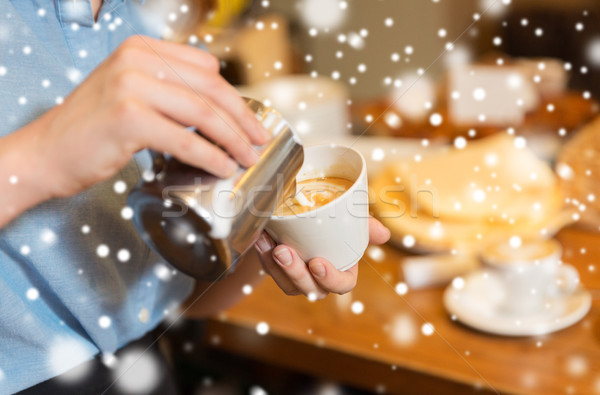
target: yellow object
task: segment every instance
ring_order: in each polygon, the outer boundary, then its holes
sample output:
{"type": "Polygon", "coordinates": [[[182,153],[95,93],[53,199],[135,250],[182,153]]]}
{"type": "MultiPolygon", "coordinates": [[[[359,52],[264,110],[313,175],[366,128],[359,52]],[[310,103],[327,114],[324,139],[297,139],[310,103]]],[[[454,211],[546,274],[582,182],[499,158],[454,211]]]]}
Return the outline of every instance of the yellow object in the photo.
{"type": "Polygon", "coordinates": [[[418,162],[412,158],[392,163],[371,182],[375,215],[392,231],[392,241],[405,246],[408,239],[418,252],[443,252],[453,250],[462,253],[478,253],[480,247],[490,240],[507,239],[512,236],[529,237],[550,236],[563,226],[572,221],[572,211],[563,207],[564,198],[558,186],[557,179],[549,166],[540,160],[529,149],[516,146],[514,137],[502,133],[469,143],[463,150],[453,148],[448,151],[426,155],[418,162]]]}
{"type": "Polygon", "coordinates": [[[250,4],[250,0],[218,0],[216,9],[212,17],[208,22],[208,25],[212,27],[222,28],[228,26],[231,21],[245,11],[250,4]]]}

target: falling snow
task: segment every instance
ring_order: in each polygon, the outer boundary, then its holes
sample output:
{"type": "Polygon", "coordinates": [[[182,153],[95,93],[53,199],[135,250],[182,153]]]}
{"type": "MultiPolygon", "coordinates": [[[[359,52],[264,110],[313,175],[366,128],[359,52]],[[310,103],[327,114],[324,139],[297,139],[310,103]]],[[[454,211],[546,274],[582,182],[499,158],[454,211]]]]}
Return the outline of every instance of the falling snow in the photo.
{"type": "Polygon", "coordinates": [[[258,386],[254,385],[256,386],[252,386],[249,390],[249,395],[268,395],[268,394],[262,387],[258,386]]]}
{"type": "Polygon", "coordinates": [[[156,277],[160,280],[164,282],[167,282],[171,280],[172,276],[171,270],[164,264],[160,263],[156,265],[155,264],[154,270],[153,270],[156,277]]]}
{"type": "Polygon", "coordinates": [[[160,365],[156,358],[155,354],[145,349],[126,350],[125,354],[121,355],[116,364],[114,375],[115,379],[118,378],[115,382],[115,386],[120,390],[119,392],[134,394],[144,394],[154,392],[161,379],[163,373],[161,372],[160,365]]]}
{"type": "Polygon", "coordinates": [[[51,341],[49,349],[46,355],[46,366],[51,376],[61,375],[61,381],[66,382],[73,382],[77,381],[88,374],[90,365],[86,364],[80,365],[92,358],[95,351],[90,349],[81,341],[72,338],[60,336],[55,338],[51,341]],[[80,366],[73,371],[69,371],[77,366],[80,366]],[[63,374],[69,370],[68,375],[63,374]]]}
{"type": "Polygon", "coordinates": [[[264,335],[268,334],[270,329],[269,325],[265,322],[259,322],[256,326],[256,330],[259,335],[264,335]]]}
{"type": "Polygon", "coordinates": [[[133,209],[127,206],[121,210],[121,217],[126,220],[131,220],[129,219],[133,218],[133,209]]]}
{"type": "Polygon", "coordinates": [[[252,285],[246,284],[242,287],[242,293],[245,295],[250,295],[252,293],[253,289],[252,285]]]}
{"type": "Polygon", "coordinates": [[[117,253],[117,259],[121,262],[126,262],[130,260],[131,255],[128,249],[120,249],[117,253]]]}
{"type": "Polygon", "coordinates": [[[426,336],[431,336],[435,331],[434,327],[433,325],[429,323],[426,323],[422,325],[421,330],[422,334],[426,336]]]}
{"type": "Polygon", "coordinates": [[[39,291],[35,288],[29,288],[26,293],[26,297],[31,301],[34,301],[38,299],[39,295],[39,291]]]}
{"type": "Polygon", "coordinates": [[[429,121],[432,126],[438,126],[442,124],[443,119],[441,115],[437,113],[435,113],[430,116],[429,121]]]}
{"type": "Polygon", "coordinates": [[[358,301],[356,301],[352,303],[351,308],[352,313],[356,314],[357,315],[362,314],[364,310],[364,306],[362,302],[358,301]]]}
{"type": "Polygon", "coordinates": [[[408,290],[408,288],[407,284],[403,282],[398,282],[395,287],[395,291],[397,294],[402,296],[407,294],[408,290]]]}
{"type": "Polygon", "coordinates": [[[458,137],[454,140],[454,144],[455,148],[460,149],[464,149],[467,145],[467,140],[463,137],[458,137]]]}
{"type": "Polygon", "coordinates": [[[23,245],[22,247],[21,245],[19,252],[20,250],[21,255],[26,256],[30,254],[31,250],[31,248],[27,245],[23,245]]]}
{"type": "Polygon", "coordinates": [[[96,250],[97,255],[101,258],[105,258],[109,255],[110,251],[109,247],[104,244],[102,244],[98,246],[96,250]]]}
{"type": "Polygon", "coordinates": [[[407,248],[411,248],[415,245],[416,241],[414,236],[410,235],[405,235],[402,240],[402,242],[403,246],[407,248]]]}
{"type": "MultiPolygon", "coordinates": [[[[377,32],[360,26],[348,27],[346,23],[352,3],[336,0],[304,0],[298,5],[304,33],[318,40],[330,38],[340,45],[332,53],[342,62],[351,61],[351,69],[338,66],[322,71],[313,71],[311,75],[330,75],[332,79],[354,85],[376,70],[378,64],[367,59],[357,57],[367,44],[377,41],[377,32]]],[[[386,77],[378,76],[376,81],[382,81],[386,89],[398,89],[390,96],[398,96],[399,100],[382,116],[378,113],[369,114],[364,119],[369,123],[379,120],[392,129],[399,129],[415,120],[438,127],[452,118],[438,113],[433,80],[428,80],[426,64],[417,64],[422,48],[402,42],[384,52],[385,62],[399,70],[407,65],[415,65],[413,74],[398,75],[388,71],[386,77]]],[[[162,375],[153,354],[137,350],[118,359],[112,354],[103,355],[102,359],[120,378],[115,385],[122,390],[137,393],[151,392],[162,375]]],[[[52,343],[47,364],[52,374],[59,374],[90,359],[90,352],[81,343],[72,339],[58,338],[52,343]]],[[[448,51],[443,61],[449,66],[470,63],[470,51],[453,42],[457,35],[452,26],[436,27],[427,33],[434,38],[437,46],[448,51]]],[[[415,343],[419,334],[419,322],[408,315],[400,315],[393,318],[390,328],[391,339],[400,346],[409,346],[415,343]]],[[[600,36],[591,36],[585,47],[585,65],[564,62],[564,70],[585,74],[600,68],[600,36]]],[[[504,14],[510,1],[479,0],[480,11],[472,15],[474,20],[499,17],[504,14]]],[[[566,358],[564,370],[572,377],[579,378],[589,373],[589,362],[584,356],[574,355],[566,358]]],[[[513,89],[521,89],[524,84],[533,82],[544,85],[546,64],[539,62],[537,74],[526,81],[518,74],[509,78],[508,83],[513,89]]],[[[494,188],[483,185],[473,185],[469,191],[472,202],[481,203],[492,199],[494,188]]],[[[544,29],[524,17],[516,23],[521,25],[519,30],[536,37],[543,37],[544,29]]],[[[462,96],[480,102],[491,101],[493,94],[482,86],[471,91],[464,91],[462,96]]],[[[153,266],[153,273],[161,282],[170,281],[175,272],[162,262],[153,266]]],[[[31,107],[35,100],[27,91],[11,97],[11,103],[20,105],[22,110],[31,107]]],[[[390,16],[376,22],[391,35],[402,23],[390,16]]],[[[36,46],[20,44],[14,48],[14,55],[35,57],[38,51],[36,46]]],[[[482,173],[500,165],[498,156],[491,154],[476,169],[482,173]]],[[[574,169],[560,162],[556,167],[556,172],[561,179],[569,180],[575,177],[574,169]]],[[[131,261],[131,251],[125,246],[114,245],[117,261],[124,263],[131,261]]],[[[50,229],[42,229],[39,237],[46,246],[54,245],[59,237],[50,229]]],[[[30,287],[19,292],[30,302],[40,304],[40,290],[30,287]]],[[[368,257],[377,263],[385,259],[384,248],[371,246],[367,250],[368,257]]],[[[370,151],[370,159],[375,162],[383,162],[390,151],[378,146],[370,151]]],[[[458,150],[464,150],[473,142],[462,136],[452,137],[448,141],[458,150]]],[[[591,192],[586,198],[588,206],[580,202],[574,204],[582,214],[574,214],[572,218],[579,218],[597,199],[591,192]]],[[[83,76],[80,70],[72,68],[66,70],[66,77],[75,84],[80,83],[83,76]]],[[[51,77],[34,81],[36,86],[45,89],[55,88],[58,83],[51,77]]],[[[200,39],[209,44],[218,39],[210,34],[199,37],[191,34],[188,38],[189,44],[198,44],[200,39]]],[[[593,30],[583,22],[573,20],[570,28],[587,35],[593,30]]],[[[108,258],[112,250],[105,244],[99,244],[95,252],[99,258],[108,258]]],[[[112,328],[112,319],[107,315],[101,315],[97,323],[101,329],[112,328]]],[[[412,234],[402,236],[402,246],[413,249],[417,240],[412,234]]],[[[120,179],[113,184],[115,194],[126,194],[128,185],[120,179]]],[[[349,306],[352,313],[358,315],[364,312],[364,303],[354,300],[349,306]]],[[[423,323],[420,328],[421,335],[431,336],[436,332],[432,323],[423,323]]],[[[271,59],[269,64],[273,70],[279,71],[290,66],[280,60],[271,59]]],[[[405,282],[397,282],[394,291],[402,297],[410,290],[405,282]]],[[[256,332],[260,335],[268,335],[270,328],[266,321],[256,324],[256,332]]],[[[514,147],[521,150],[527,148],[527,140],[520,135],[514,138],[514,147]]],[[[140,322],[147,323],[151,314],[148,309],[142,307],[137,316],[140,322]]],[[[128,220],[133,218],[133,208],[123,207],[120,211],[121,219],[128,220]]],[[[465,288],[465,278],[455,277],[450,286],[458,290],[465,288]]],[[[444,230],[439,222],[430,228],[432,237],[441,237],[444,230]]],[[[557,102],[544,104],[546,112],[558,114],[560,107],[557,102]]],[[[487,36],[493,46],[499,47],[506,44],[501,36],[487,36]]],[[[520,248],[523,240],[518,236],[511,236],[508,243],[513,248],[520,248]]],[[[267,393],[261,386],[253,385],[249,390],[250,395],[263,395],[267,393]]],[[[0,64],[0,77],[13,76],[14,70],[0,64]]],[[[316,69],[318,64],[312,54],[305,54],[304,61],[316,69]]],[[[18,250],[24,257],[33,253],[30,245],[21,245],[18,250]]],[[[314,108],[301,101],[297,103],[298,110],[308,113],[314,108]]],[[[567,128],[552,129],[553,136],[567,137],[567,128]]],[[[464,210],[469,196],[463,202],[455,201],[452,205],[456,211],[464,210]]],[[[91,233],[90,225],[84,224],[80,229],[82,239],[91,233]]],[[[249,296],[254,290],[251,284],[244,284],[240,291],[249,296]]],[[[90,55],[85,48],[75,52],[80,59],[87,59],[90,55]]],[[[200,238],[191,232],[186,237],[187,243],[194,244],[200,238]]],[[[107,26],[112,30],[124,23],[119,17],[107,26]]],[[[175,12],[167,14],[168,21],[175,22],[182,17],[175,12]]],[[[451,91],[448,96],[454,101],[461,100],[461,92],[451,91]]],[[[154,173],[147,171],[142,174],[144,181],[154,181],[154,173]]],[[[253,26],[258,30],[268,29],[264,22],[256,21],[253,26]]],[[[189,6],[183,3],[178,9],[181,14],[189,13],[189,6]]],[[[41,7],[36,11],[39,18],[47,17],[47,11],[41,7]]],[[[535,212],[543,211],[544,206],[536,202],[531,206],[535,212]]],[[[84,29],[75,22],[67,26],[73,31],[84,29]]],[[[312,303],[318,299],[317,293],[309,293],[307,297],[312,303]]],[[[373,383],[378,392],[385,392],[385,385],[373,383]]],[[[509,59],[497,58],[497,65],[509,64],[509,59]]],[[[478,130],[470,129],[467,136],[476,138],[478,130]]],[[[9,184],[18,184],[18,176],[9,177],[9,184]]],[[[591,100],[591,91],[581,92],[583,98],[591,100]]],[[[58,105],[64,102],[63,96],[59,96],[52,100],[58,105]]],[[[103,22],[109,22],[114,17],[106,12],[103,22]]],[[[268,0],[259,2],[264,9],[271,5],[268,0]]],[[[526,376],[523,382],[535,382],[535,377],[526,376]]],[[[421,161],[422,155],[418,153],[413,155],[416,162],[421,161]]],[[[537,180],[538,174],[526,174],[532,180],[537,180]]],[[[5,379],[4,371],[0,368],[0,382],[5,379]]],[[[486,122],[486,114],[480,114],[479,121],[486,122]]],[[[422,140],[422,147],[429,147],[429,140],[422,140]]],[[[306,130],[305,124],[298,123],[298,130],[306,130]]],[[[593,273],[596,266],[589,264],[588,270],[593,273]]],[[[92,28],[99,30],[101,25],[97,22],[92,28]]],[[[273,23],[270,28],[277,29],[280,25],[273,23]]],[[[588,250],[581,248],[578,253],[585,254],[588,250]]],[[[536,347],[541,348],[543,342],[537,341],[536,347]]],[[[522,188],[515,184],[514,191],[522,188]]],[[[212,255],[211,260],[216,261],[217,257],[212,255]]],[[[460,133],[467,135],[466,129],[460,133]]]]}
{"type": "Polygon", "coordinates": [[[102,315],[98,320],[98,325],[103,329],[107,329],[111,326],[112,322],[111,318],[105,315],[102,315]]]}
{"type": "Polygon", "coordinates": [[[45,244],[50,245],[54,244],[57,240],[57,236],[52,230],[48,229],[44,229],[41,233],[41,239],[45,244]]]}
{"type": "Polygon", "coordinates": [[[114,186],[113,187],[114,191],[118,194],[122,194],[126,191],[127,187],[126,183],[125,182],[120,180],[120,181],[115,182],[114,186]]]}

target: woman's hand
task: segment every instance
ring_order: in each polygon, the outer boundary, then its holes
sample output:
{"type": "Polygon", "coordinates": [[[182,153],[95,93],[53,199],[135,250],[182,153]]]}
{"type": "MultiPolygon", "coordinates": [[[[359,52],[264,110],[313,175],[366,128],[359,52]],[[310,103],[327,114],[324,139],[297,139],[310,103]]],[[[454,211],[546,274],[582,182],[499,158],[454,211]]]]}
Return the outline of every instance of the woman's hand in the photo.
{"type": "MultiPolygon", "coordinates": [[[[329,292],[343,294],[352,290],[357,283],[358,264],[345,271],[339,271],[329,262],[322,258],[315,258],[305,263],[292,248],[284,245],[277,245],[264,231],[255,246],[259,254],[263,268],[275,281],[282,290],[288,295],[306,295],[317,300],[323,299],[329,292]]],[[[370,244],[383,244],[390,238],[390,231],[374,218],[370,218],[369,225],[370,244]]]]}
{"type": "Polygon", "coordinates": [[[97,183],[108,179],[128,163],[137,151],[148,147],[160,152],[167,152],[183,162],[222,177],[233,175],[239,164],[248,167],[259,158],[252,146],[264,144],[270,138],[235,89],[219,75],[219,62],[214,56],[193,47],[165,42],[142,36],[135,36],[128,39],[97,68],[67,97],[62,105],[55,107],[30,124],[0,139],[0,187],[3,191],[0,201],[0,228],[25,210],[48,199],[73,195],[97,183]],[[190,126],[196,127],[206,139],[185,129],[190,126]]]}
{"type": "Polygon", "coordinates": [[[142,36],[135,36],[128,39],[89,76],[64,102],[47,113],[40,120],[45,127],[34,132],[37,151],[47,167],[48,189],[51,197],[70,196],[110,177],[125,165],[136,151],[146,148],[167,152],[183,162],[223,177],[231,176],[240,164],[246,167],[254,164],[259,157],[251,145],[267,142],[268,135],[233,87],[219,75],[219,62],[215,57],[201,50],[184,45],[165,42],[142,36]],[[212,142],[184,128],[194,126],[212,142]],[[211,142],[223,147],[224,151],[211,142]]]}

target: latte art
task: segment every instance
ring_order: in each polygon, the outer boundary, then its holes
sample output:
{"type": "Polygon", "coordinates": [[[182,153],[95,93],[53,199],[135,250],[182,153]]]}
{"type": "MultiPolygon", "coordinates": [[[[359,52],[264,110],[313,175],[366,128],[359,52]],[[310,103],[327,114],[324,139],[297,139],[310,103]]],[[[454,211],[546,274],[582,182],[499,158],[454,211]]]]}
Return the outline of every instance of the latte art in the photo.
{"type": "Polygon", "coordinates": [[[295,215],[307,212],[323,206],[339,197],[353,185],[353,182],[340,177],[322,177],[301,181],[297,183],[297,193],[295,197],[287,199],[276,211],[276,215],[282,216],[295,215]]]}

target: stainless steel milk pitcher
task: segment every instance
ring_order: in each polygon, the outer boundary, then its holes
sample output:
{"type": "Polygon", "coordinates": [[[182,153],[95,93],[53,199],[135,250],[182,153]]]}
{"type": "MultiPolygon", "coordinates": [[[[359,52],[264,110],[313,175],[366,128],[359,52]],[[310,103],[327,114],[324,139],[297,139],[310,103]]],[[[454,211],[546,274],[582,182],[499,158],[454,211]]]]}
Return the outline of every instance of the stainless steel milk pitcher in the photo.
{"type": "Polygon", "coordinates": [[[273,136],[272,140],[263,147],[259,147],[260,159],[256,164],[248,169],[241,169],[230,179],[221,179],[201,170],[184,164],[173,158],[154,153],[154,177],[142,180],[129,194],[128,203],[134,213],[132,221],[145,242],[166,261],[181,271],[196,278],[209,281],[221,279],[234,270],[238,260],[256,241],[275,209],[286,199],[296,193],[295,178],[302,165],[304,156],[302,145],[287,121],[274,110],[253,99],[245,99],[261,123],[273,136]]]}

